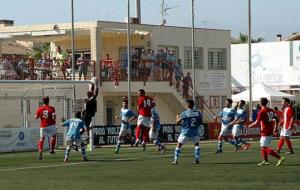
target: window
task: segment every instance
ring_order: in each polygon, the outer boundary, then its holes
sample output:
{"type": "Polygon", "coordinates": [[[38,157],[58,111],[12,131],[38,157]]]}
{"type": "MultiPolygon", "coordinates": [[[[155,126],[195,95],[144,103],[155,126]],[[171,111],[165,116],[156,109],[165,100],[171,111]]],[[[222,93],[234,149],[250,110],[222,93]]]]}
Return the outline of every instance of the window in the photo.
{"type": "Polygon", "coordinates": [[[226,49],[209,49],[208,52],[208,69],[226,69],[226,49]]]}
{"type": "Polygon", "coordinates": [[[107,101],[106,104],[106,124],[109,125],[113,125],[114,123],[114,112],[113,105],[113,101],[107,101]]]}
{"type": "MultiPolygon", "coordinates": [[[[194,50],[194,57],[195,65],[195,69],[202,69],[203,67],[203,48],[197,47],[195,47],[194,50]]],[[[184,68],[187,69],[192,69],[192,48],[190,47],[184,47],[184,68]]]]}
{"type": "Polygon", "coordinates": [[[221,107],[224,108],[225,106],[225,100],[228,98],[225,96],[221,96],[221,107]]]}
{"type": "Polygon", "coordinates": [[[220,97],[218,96],[210,96],[210,107],[213,108],[220,108],[220,97]]]}

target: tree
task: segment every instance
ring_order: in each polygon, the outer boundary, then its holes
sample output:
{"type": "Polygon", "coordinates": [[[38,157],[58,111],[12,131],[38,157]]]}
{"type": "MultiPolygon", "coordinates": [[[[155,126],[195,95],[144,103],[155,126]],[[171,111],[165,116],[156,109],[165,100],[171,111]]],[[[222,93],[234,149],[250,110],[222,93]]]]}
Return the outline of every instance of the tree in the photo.
{"type": "MultiPolygon", "coordinates": [[[[248,43],[248,35],[241,33],[240,34],[238,39],[234,38],[232,38],[231,43],[234,44],[239,44],[248,43]]],[[[261,37],[260,37],[256,39],[253,39],[252,37],[251,42],[254,43],[259,43],[265,41],[265,39],[261,37]]]]}

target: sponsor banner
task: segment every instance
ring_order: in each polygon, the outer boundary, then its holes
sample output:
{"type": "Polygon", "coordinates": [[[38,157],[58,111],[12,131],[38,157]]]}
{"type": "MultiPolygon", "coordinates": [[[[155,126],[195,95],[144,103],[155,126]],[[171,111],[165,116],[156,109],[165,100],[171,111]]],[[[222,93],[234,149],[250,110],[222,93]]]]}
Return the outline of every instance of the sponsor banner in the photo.
{"type": "MultiPolygon", "coordinates": [[[[241,138],[259,138],[260,136],[260,125],[255,126],[251,128],[246,127],[252,122],[246,122],[242,130],[241,138]]],[[[208,133],[209,139],[217,139],[220,131],[221,129],[221,124],[216,122],[211,122],[213,123],[208,123],[208,133]]],[[[300,121],[298,120],[294,122],[294,127],[292,131],[292,136],[300,136],[300,121]]],[[[277,133],[280,134],[280,131],[277,133]]]]}
{"type": "MultiPolygon", "coordinates": [[[[39,139],[39,128],[0,128],[0,152],[4,152],[25,151],[30,151],[37,150],[37,146],[39,139]]],[[[46,140],[44,147],[46,149],[49,147],[47,142],[46,140]]]]}
{"type": "MultiPolygon", "coordinates": [[[[116,144],[120,130],[120,126],[115,125],[113,126],[94,126],[93,129],[94,139],[94,143],[96,146],[99,145],[107,145],[116,144]]],[[[170,142],[168,143],[174,142],[172,143],[177,142],[177,139],[181,131],[181,127],[180,125],[168,124],[163,124],[165,125],[161,125],[161,128],[159,132],[159,136],[158,138],[163,142],[170,142]]],[[[207,124],[204,124],[199,127],[199,132],[202,140],[207,139],[208,139],[208,129],[207,124]]],[[[132,126],[132,135],[135,135],[134,130],[135,126],[132,126]]]]}

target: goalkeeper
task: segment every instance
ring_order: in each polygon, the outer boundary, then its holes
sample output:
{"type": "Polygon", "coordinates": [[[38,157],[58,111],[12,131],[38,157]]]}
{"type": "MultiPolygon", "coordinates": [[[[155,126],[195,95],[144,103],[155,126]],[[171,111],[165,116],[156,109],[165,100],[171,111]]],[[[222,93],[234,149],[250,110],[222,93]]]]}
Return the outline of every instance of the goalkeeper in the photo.
{"type": "Polygon", "coordinates": [[[63,122],[62,126],[67,128],[66,143],[67,147],[65,151],[64,163],[69,161],[70,152],[72,147],[78,147],[80,146],[82,154],[82,160],[84,161],[88,161],[87,157],[86,156],[86,151],[85,146],[82,139],[82,135],[85,131],[86,127],[84,122],[81,118],[81,112],[76,112],[75,114],[75,118],[72,118],[68,120],[63,122]]]}

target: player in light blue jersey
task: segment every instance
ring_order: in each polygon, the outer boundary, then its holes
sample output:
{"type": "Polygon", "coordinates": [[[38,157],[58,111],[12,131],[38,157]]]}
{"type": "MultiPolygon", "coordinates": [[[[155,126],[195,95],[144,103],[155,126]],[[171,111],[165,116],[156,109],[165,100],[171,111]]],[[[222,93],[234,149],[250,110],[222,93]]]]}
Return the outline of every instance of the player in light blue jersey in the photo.
{"type": "Polygon", "coordinates": [[[219,114],[218,116],[215,116],[215,120],[216,122],[218,118],[221,118],[221,130],[218,137],[218,144],[216,153],[222,153],[223,143],[223,138],[226,138],[225,140],[229,140],[227,138],[229,134],[230,134],[231,129],[235,119],[236,111],[233,107],[232,109],[232,99],[226,99],[225,102],[225,106],[219,114]]]}
{"type": "Polygon", "coordinates": [[[177,115],[176,123],[178,124],[181,123],[182,125],[182,129],[177,141],[178,141],[175,151],[174,155],[174,159],[172,163],[173,165],[177,165],[178,163],[178,159],[180,155],[182,145],[188,143],[186,142],[191,141],[194,143],[195,147],[195,163],[199,165],[200,153],[200,149],[199,144],[200,138],[198,130],[200,125],[204,124],[203,123],[202,113],[194,109],[194,101],[192,100],[186,100],[187,110],[183,112],[179,115],[177,115]]]}
{"type": "Polygon", "coordinates": [[[65,151],[64,163],[69,161],[69,159],[71,148],[71,147],[75,146],[78,147],[80,146],[81,147],[82,157],[83,161],[88,161],[86,154],[85,146],[83,142],[82,137],[81,135],[85,132],[86,128],[84,121],[81,118],[81,112],[76,112],[75,114],[75,118],[72,118],[68,120],[63,122],[62,126],[67,128],[66,143],[67,147],[65,151]]]}
{"type": "Polygon", "coordinates": [[[165,149],[165,144],[162,144],[159,139],[158,136],[160,128],[161,128],[160,121],[159,112],[158,114],[156,107],[155,109],[156,104],[154,102],[153,104],[152,103],[153,107],[151,110],[151,115],[150,126],[149,137],[150,141],[152,141],[157,147],[157,151],[159,151],[163,154],[165,152],[166,148],[165,149]]]}
{"type": "Polygon", "coordinates": [[[137,118],[136,114],[132,113],[134,112],[128,108],[128,100],[124,99],[122,103],[122,107],[120,113],[120,115],[115,118],[117,119],[121,119],[121,127],[118,138],[117,144],[115,149],[115,153],[119,153],[121,143],[122,139],[126,137],[127,135],[132,141],[131,128],[130,122],[137,118]]]}
{"type": "Polygon", "coordinates": [[[241,148],[241,144],[244,144],[243,150],[248,150],[251,145],[250,143],[246,143],[246,141],[241,138],[240,135],[241,135],[244,124],[247,120],[247,113],[245,109],[244,110],[245,102],[244,100],[240,100],[238,104],[238,109],[237,109],[232,130],[232,135],[233,139],[232,142],[235,146],[235,150],[239,150],[241,148]]]}

